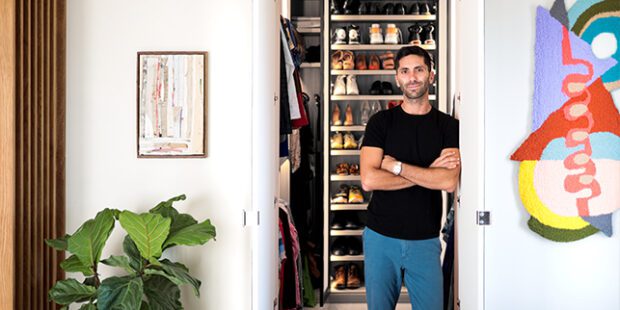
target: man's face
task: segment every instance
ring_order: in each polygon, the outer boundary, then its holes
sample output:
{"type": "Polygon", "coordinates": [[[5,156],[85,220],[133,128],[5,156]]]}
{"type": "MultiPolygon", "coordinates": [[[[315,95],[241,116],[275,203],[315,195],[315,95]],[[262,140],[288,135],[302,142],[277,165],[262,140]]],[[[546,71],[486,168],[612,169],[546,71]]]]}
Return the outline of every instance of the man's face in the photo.
{"type": "Polygon", "coordinates": [[[430,71],[430,70],[424,62],[424,58],[422,56],[414,55],[408,55],[408,56],[401,58],[399,62],[399,67],[396,74],[396,81],[398,86],[402,91],[405,96],[409,99],[417,99],[428,93],[429,87],[434,80],[434,73],[430,71]]]}

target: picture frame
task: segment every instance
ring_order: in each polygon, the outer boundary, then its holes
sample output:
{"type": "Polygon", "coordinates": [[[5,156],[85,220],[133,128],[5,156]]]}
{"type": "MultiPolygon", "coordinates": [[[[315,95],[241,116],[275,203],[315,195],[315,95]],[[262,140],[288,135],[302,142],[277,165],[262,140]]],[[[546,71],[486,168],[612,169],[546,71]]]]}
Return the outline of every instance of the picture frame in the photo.
{"type": "Polygon", "coordinates": [[[207,111],[208,51],[182,51],[178,52],[158,51],[142,51],[137,53],[137,158],[190,158],[195,157],[202,158],[207,157],[207,111]]]}

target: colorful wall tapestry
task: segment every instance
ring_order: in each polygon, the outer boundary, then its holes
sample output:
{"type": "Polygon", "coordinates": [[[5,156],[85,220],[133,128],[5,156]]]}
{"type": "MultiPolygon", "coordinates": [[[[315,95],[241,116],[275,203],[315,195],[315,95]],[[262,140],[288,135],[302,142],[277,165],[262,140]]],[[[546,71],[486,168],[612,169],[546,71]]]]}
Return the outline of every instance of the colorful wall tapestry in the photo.
{"type": "Polygon", "coordinates": [[[531,216],[527,224],[531,230],[550,240],[565,242],[580,240],[600,231],[608,236],[612,236],[612,213],[620,207],[620,115],[618,111],[619,102],[614,102],[612,92],[620,92],[620,52],[617,45],[620,40],[620,0],[578,0],[567,12],[563,0],[557,0],[549,11],[541,7],[537,8],[535,55],[535,72],[532,127],[532,133],[512,155],[511,160],[520,161],[519,172],[519,192],[523,204],[531,216]]]}

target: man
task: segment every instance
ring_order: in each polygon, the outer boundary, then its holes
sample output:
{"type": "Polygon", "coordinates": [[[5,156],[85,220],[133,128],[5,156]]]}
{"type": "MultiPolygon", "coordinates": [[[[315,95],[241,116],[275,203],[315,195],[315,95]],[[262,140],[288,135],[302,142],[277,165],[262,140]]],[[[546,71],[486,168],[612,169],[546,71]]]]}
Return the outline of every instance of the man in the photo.
{"type": "Polygon", "coordinates": [[[368,121],[361,151],[360,168],[363,190],[374,191],[368,208],[367,226],[364,232],[365,277],[367,301],[369,310],[394,309],[404,280],[414,310],[439,310],[443,308],[443,282],[440,261],[441,248],[439,238],[442,210],[441,190],[452,192],[456,187],[460,171],[460,156],[458,148],[458,121],[432,107],[429,102],[429,87],[434,81],[431,56],[419,46],[407,46],[400,49],[396,57],[396,83],[403,93],[403,103],[397,107],[377,113],[368,121]]]}

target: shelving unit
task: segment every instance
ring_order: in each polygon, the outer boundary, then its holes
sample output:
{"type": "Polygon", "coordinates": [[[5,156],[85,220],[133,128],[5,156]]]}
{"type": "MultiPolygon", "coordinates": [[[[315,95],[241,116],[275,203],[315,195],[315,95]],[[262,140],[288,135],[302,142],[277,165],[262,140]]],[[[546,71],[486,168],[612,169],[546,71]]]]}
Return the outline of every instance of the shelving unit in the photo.
{"type": "MultiPolygon", "coordinates": [[[[331,44],[331,50],[340,50],[363,51],[386,51],[390,50],[395,52],[404,46],[408,46],[408,44],[331,44]]],[[[436,49],[436,45],[426,45],[424,44],[420,46],[427,50],[431,51],[436,49]]]]}
{"type": "MultiPolygon", "coordinates": [[[[439,77],[434,85],[434,91],[428,98],[435,107],[439,106],[438,102],[446,98],[439,92],[447,81],[441,75],[446,65],[445,44],[445,38],[440,37],[440,29],[446,25],[439,23],[441,17],[447,14],[446,8],[441,11],[441,5],[447,6],[447,0],[408,0],[402,1],[408,8],[412,2],[437,4],[437,14],[423,15],[329,15],[330,1],[323,0],[324,23],[323,52],[325,63],[323,67],[324,93],[324,140],[326,152],[324,152],[324,203],[326,210],[324,216],[324,241],[326,245],[324,255],[326,270],[333,272],[335,266],[354,263],[363,269],[364,256],[335,256],[330,253],[332,242],[341,238],[359,238],[361,243],[362,230],[330,230],[330,223],[336,215],[354,216],[365,221],[366,213],[371,194],[363,192],[364,204],[331,204],[331,197],[340,191],[340,186],[344,184],[361,188],[361,177],[357,175],[337,175],[334,170],[339,163],[359,164],[360,150],[330,149],[330,137],[337,132],[343,133],[350,132],[359,140],[367,127],[360,121],[363,101],[380,102],[382,110],[386,108],[389,101],[399,101],[403,99],[400,89],[395,85],[396,71],[392,69],[366,70],[337,70],[331,68],[331,55],[336,51],[354,51],[354,58],[360,54],[368,57],[373,54],[378,56],[388,51],[395,52],[409,44],[369,44],[368,28],[373,24],[380,24],[384,35],[387,24],[395,24],[401,31],[404,41],[408,38],[406,32],[409,26],[415,23],[422,25],[432,24],[435,29],[434,35],[435,43],[419,45],[433,55],[435,64],[434,68],[439,77]],[[360,76],[357,81],[361,95],[331,95],[332,85],[338,76],[344,75],[360,76]],[[360,44],[334,44],[329,37],[336,28],[344,28],[347,32],[351,23],[359,27],[360,44]],[[332,115],[335,105],[339,106],[341,113],[341,121],[345,120],[345,105],[350,105],[353,110],[354,126],[332,126],[332,115]],[[394,95],[369,95],[368,91],[374,81],[388,82],[392,84],[394,95]]],[[[324,288],[330,302],[365,303],[365,288],[351,289],[336,289],[332,287],[330,275],[324,275],[324,288]]],[[[406,290],[402,289],[400,301],[408,301],[406,290]]]]}

